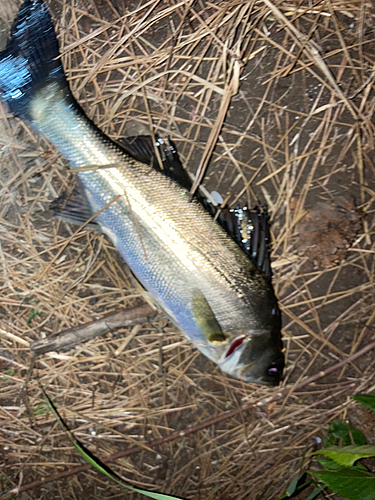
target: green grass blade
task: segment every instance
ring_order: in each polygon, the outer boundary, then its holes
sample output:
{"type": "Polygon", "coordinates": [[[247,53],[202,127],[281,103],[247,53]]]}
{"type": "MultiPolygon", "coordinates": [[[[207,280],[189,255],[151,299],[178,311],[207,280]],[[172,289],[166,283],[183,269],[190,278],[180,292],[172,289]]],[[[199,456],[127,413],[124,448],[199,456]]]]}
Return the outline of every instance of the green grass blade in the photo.
{"type": "Polygon", "coordinates": [[[139,493],[155,500],[185,500],[180,497],[177,497],[161,493],[153,492],[133,487],[124,482],[122,478],[101,461],[88,449],[81,443],[77,440],[60,415],[54,403],[42,388],[45,397],[52,412],[61,427],[67,434],[70,440],[82,458],[99,471],[114,481],[118,484],[131,491],[139,493]]]}
{"type": "Polygon", "coordinates": [[[325,486],[317,486],[313,491],[306,499],[307,500],[314,500],[317,496],[321,494],[321,492],[327,487],[325,486]]]}
{"type": "Polygon", "coordinates": [[[286,491],[286,495],[289,497],[291,497],[294,493],[296,490],[297,486],[300,476],[300,472],[298,472],[294,477],[292,481],[288,487],[286,491]]]}

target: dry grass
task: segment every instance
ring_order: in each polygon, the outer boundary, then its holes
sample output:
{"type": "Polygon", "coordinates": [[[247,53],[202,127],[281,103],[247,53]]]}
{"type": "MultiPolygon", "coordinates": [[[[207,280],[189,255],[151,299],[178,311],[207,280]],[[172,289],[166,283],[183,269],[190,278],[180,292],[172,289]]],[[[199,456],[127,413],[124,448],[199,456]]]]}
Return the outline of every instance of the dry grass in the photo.
{"type": "MultiPolygon", "coordinates": [[[[375,13],[369,1],[280,2],[227,0],[222,2],[190,1],[55,0],[51,6],[57,27],[64,65],[74,93],[90,117],[114,139],[144,130],[172,137],[189,171],[203,178],[206,189],[219,191],[230,205],[268,203],[273,218],[274,248],[274,282],[283,312],[284,337],[288,364],[284,383],[288,389],[282,401],[262,406],[167,444],[117,460],[115,468],[135,484],[193,499],[275,499],[299,469],[301,455],[313,448],[331,420],[356,415],[348,396],[359,391],[374,390],[374,355],[370,352],[305,389],[295,390],[296,383],[343,360],[374,339],[374,126],[371,121],[375,104],[373,85],[375,74],[374,39],[375,13]],[[351,237],[343,242],[333,233],[337,247],[350,245],[343,260],[335,263],[335,256],[344,254],[321,243],[324,266],[315,266],[302,242],[307,228],[299,222],[321,201],[340,210],[342,196],[351,207],[344,214],[351,237]]],[[[25,490],[19,498],[57,499],[124,498],[124,492],[91,470],[27,489],[27,484],[79,465],[75,451],[45,408],[38,381],[46,388],[77,437],[102,457],[204,421],[225,411],[272,395],[276,391],[229,379],[162,320],[138,331],[121,352],[127,331],[88,342],[72,350],[39,358],[31,372],[30,342],[140,302],[140,295],[116,251],[104,236],[85,231],[79,232],[50,218],[49,202],[72,182],[63,158],[38,134],[0,108],[0,215],[1,311],[0,334],[0,427],[1,461],[0,490],[5,494],[20,485],[25,490]]],[[[0,26],[7,27],[19,4],[15,0],[0,11],[0,26]]],[[[314,231],[336,231],[335,220],[308,229],[309,242],[314,231]]],[[[367,420],[361,420],[367,434],[367,420]]]]}

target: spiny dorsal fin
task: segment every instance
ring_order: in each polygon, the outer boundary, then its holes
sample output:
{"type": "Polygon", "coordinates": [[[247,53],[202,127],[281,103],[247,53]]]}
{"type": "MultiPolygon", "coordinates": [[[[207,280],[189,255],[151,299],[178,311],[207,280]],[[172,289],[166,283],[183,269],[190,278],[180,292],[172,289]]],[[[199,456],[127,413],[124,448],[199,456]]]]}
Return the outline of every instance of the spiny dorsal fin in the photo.
{"type": "Polygon", "coordinates": [[[174,144],[170,138],[166,142],[157,136],[155,137],[156,143],[153,142],[151,136],[141,135],[140,136],[121,138],[117,141],[126,152],[136,159],[152,166],[177,182],[188,191],[192,185],[189,175],[182,165],[175,148],[174,144]],[[158,149],[162,162],[163,170],[160,168],[154,148],[158,149]]]}

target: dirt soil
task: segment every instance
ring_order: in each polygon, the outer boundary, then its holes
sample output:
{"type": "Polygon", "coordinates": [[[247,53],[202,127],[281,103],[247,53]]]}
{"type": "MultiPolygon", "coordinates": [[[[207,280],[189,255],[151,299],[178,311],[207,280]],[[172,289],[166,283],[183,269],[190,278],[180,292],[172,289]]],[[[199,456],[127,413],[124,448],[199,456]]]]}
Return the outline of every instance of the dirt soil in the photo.
{"type": "MultiPolygon", "coordinates": [[[[195,176],[209,141],[216,142],[202,183],[209,193],[216,190],[230,207],[268,205],[272,222],[273,250],[273,281],[283,316],[283,337],[287,363],[282,387],[274,389],[234,380],[205,358],[161,316],[135,330],[124,328],[62,352],[51,352],[33,360],[29,343],[144,302],[142,293],[109,239],[93,231],[81,230],[53,218],[49,203],[74,183],[74,176],[58,151],[30,127],[12,116],[4,104],[0,110],[0,499],[88,499],[142,498],[137,493],[128,493],[92,469],[75,471],[83,462],[47,407],[40,386],[48,392],[76,437],[101,458],[142,445],[142,450],[110,461],[110,465],[133,485],[196,500],[272,500],[280,497],[299,469],[309,467],[309,453],[318,448],[332,420],[343,419],[363,432],[369,443],[375,443],[375,416],[349,399],[352,394],[375,391],[374,350],[366,349],[374,340],[374,221],[375,181],[374,147],[375,7],[367,1],[280,2],[229,0],[220,3],[204,1],[53,0],[50,5],[60,44],[63,64],[73,93],[91,119],[111,138],[147,133],[171,136],[187,171],[195,176]],[[201,423],[251,403],[253,407],[206,426],[201,423]],[[176,438],[153,447],[145,444],[177,432],[176,438]],[[297,384],[316,375],[316,380],[302,387],[297,384]]],[[[0,2],[0,48],[4,47],[19,1],[0,2]]]]}

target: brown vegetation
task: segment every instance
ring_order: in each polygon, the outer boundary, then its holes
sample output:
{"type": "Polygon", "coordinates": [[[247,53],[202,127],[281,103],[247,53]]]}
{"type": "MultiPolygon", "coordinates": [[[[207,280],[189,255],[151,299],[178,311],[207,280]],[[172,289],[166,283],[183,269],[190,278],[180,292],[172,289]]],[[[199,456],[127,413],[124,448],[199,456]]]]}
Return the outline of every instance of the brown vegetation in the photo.
{"type": "MultiPolygon", "coordinates": [[[[52,218],[48,204],[72,183],[73,176],[61,155],[39,135],[0,106],[0,465],[0,498],[45,499],[125,498],[127,494],[90,468],[75,472],[81,460],[45,405],[38,382],[46,389],[75,435],[100,457],[123,453],[110,465],[135,485],[199,500],[277,498],[299,469],[302,455],[312,450],[332,419],[352,417],[350,394],[374,390],[374,351],[369,350],[374,340],[374,212],[375,190],[374,139],[375,12],[371,2],[335,0],[288,2],[225,0],[221,2],[164,0],[53,0],[51,4],[64,65],[72,90],[89,116],[112,138],[143,133],[170,134],[188,171],[202,180],[207,191],[217,190],[230,206],[267,203],[272,216],[274,285],[282,308],[287,365],[283,391],[242,383],[223,374],[162,318],[90,340],[67,351],[47,353],[33,360],[30,348],[32,342],[143,303],[142,294],[111,243],[101,234],[74,228],[52,218]],[[337,215],[335,207],[342,206],[344,198],[349,205],[337,215]],[[125,451],[136,447],[138,451],[125,457],[125,451]],[[219,416],[210,426],[201,423],[219,416]],[[313,375],[315,382],[300,384],[313,375]],[[350,357],[364,348],[361,356],[350,357]],[[188,436],[182,431],[193,426],[188,436]],[[340,362],[339,370],[329,370],[340,362]]],[[[0,25],[5,34],[20,3],[15,0],[0,8],[0,25]]],[[[364,423],[363,430],[371,440],[371,427],[364,423]]]]}

